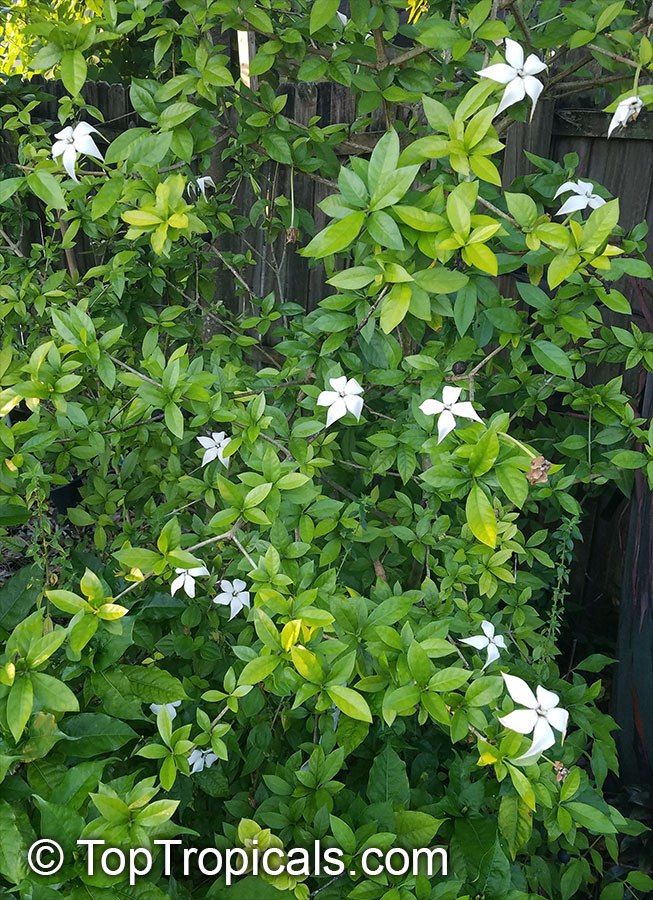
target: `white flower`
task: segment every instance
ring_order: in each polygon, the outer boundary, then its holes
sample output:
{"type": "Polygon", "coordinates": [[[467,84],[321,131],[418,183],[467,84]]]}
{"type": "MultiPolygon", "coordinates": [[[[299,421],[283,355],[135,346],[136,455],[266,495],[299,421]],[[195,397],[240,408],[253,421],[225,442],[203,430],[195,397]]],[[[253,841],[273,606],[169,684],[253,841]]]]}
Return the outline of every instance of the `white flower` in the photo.
{"type": "Polygon", "coordinates": [[[74,127],[68,126],[56,134],[52,149],[52,159],[62,158],[64,168],[68,174],[74,181],[78,182],[75,170],[75,165],[78,155],[83,154],[103,161],[103,156],[91,136],[92,133],[99,133],[94,127],[87,123],[81,122],[74,127]]]}
{"type": "Polygon", "coordinates": [[[188,194],[192,197],[195,197],[201,195],[205,201],[207,198],[207,188],[217,189],[215,183],[212,177],[209,175],[199,177],[193,182],[189,182],[187,189],[188,194]]]}
{"type": "Polygon", "coordinates": [[[558,211],[557,215],[567,215],[573,212],[586,209],[588,206],[595,210],[606,203],[605,199],[594,193],[594,189],[592,183],[579,180],[578,182],[566,182],[560,186],[554,196],[554,199],[566,192],[573,192],[574,196],[569,197],[558,211]]]}
{"type": "Polygon", "coordinates": [[[176,572],[178,576],[172,583],[171,588],[171,595],[174,596],[178,589],[182,588],[188,597],[195,598],[195,579],[200,576],[209,575],[209,571],[204,566],[187,569],[176,568],[176,572]]]}
{"type": "Polygon", "coordinates": [[[232,439],[227,436],[225,432],[215,432],[209,437],[199,436],[197,440],[205,450],[202,460],[202,466],[205,466],[217,458],[227,468],[230,460],[224,456],[224,451],[232,439]]]}
{"type": "Polygon", "coordinates": [[[500,657],[500,650],[506,650],[505,638],[501,635],[496,635],[494,625],[488,621],[484,621],[480,624],[483,635],[474,636],[466,639],[461,639],[461,642],[473,647],[478,650],[482,650],[487,648],[487,659],[482,669],[483,670],[500,657]]]}
{"type": "Polygon", "coordinates": [[[624,127],[632,120],[636,120],[644,105],[642,99],[635,95],[621,100],[614,113],[608,129],[608,139],[617,127],[624,127]]]}
{"type": "Polygon", "coordinates": [[[457,426],[455,416],[471,419],[480,422],[482,421],[473,408],[471,402],[457,402],[462,389],[451,386],[444,386],[442,400],[427,399],[418,407],[426,415],[434,415],[439,414],[438,425],[438,444],[457,426]]]}
{"type": "Polygon", "coordinates": [[[240,579],[234,579],[233,583],[227,580],[220,581],[221,593],[216,596],[213,601],[216,605],[230,606],[231,613],[229,618],[232,619],[245,607],[250,608],[250,595],[246,588],[246,583],[240,579]]]}
{"type": "Polygon", "coordinates": [[[217,755],[210,750],[203,750],[196,748],[189,753],[188,760],[190,767],[190,774],[201,772],[206,768],[210,768],[217,759],[217,755]]]}
{"type": "Polygon", "coordinates": [[[167,710],[171,720],[174,720],[177,714],[177,709],[181,704],[181,700],[175,701],[164,704],[151,704],[150,709],[153,714],[156,715],[165,707],[167,710]]]}
{"type": "Polygon", "coordinates": [[[522,762],[536,757],[545,750],[554,745],[556,740],[553,729],[557,729],[564,737],[568,722],[568,712],[558,706],[559,699],[558,695],[538,685],[535,695],[526,682],[515,676],[502,673],[508,691],[513,700],[527,708],[516,710],[498,719],[506,728],[524,735],[533,733],[532,744],[528,751],[515,761],[522,762]]]}
{"type": "Polygon", "coordinates": [[[534,76],[547,69],[547,65],[532,53],[524,60],[524,50],[516,41],[505,38],[505,54],[506,62],[489,66],[477,72],[479,76],[507,85],[495,116],[499,114],[509,107],[529,96],[532,101],[531,119],[532,118],[537,101],[543,89],[542,83],[534,76]]]}
{"type": "Polygon", "coordinates": [[[317,400],[317,405],[329,407],[325,426],[328,427],[334,422],[343,417],[350,411],[359,422],[364,403],[361,396],[363,389],[356,379],[347,379],[346,376],[329,379],[333,391],[322,391],[317,400]]]}

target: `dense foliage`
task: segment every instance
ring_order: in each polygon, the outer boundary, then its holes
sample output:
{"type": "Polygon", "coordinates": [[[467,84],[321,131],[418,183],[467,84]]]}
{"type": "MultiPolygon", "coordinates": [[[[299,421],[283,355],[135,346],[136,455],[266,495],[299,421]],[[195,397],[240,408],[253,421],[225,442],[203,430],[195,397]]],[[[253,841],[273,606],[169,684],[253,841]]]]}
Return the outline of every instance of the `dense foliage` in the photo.
{"type": "Polygon", "coordinates": [[[535,172],[502,190],[501,138],[514,119],[528,119],[542,86],[542,99],[588,91],[626,127],[640,108],[618,106],[620,100],[653,101],[646,77],[653,56],[644,9],[618,2],[418,4],[408,25],[402,2],[352,0],[344,23],[335,0],[178,0],[174,3],[110,0],[78,17],[72,4],[54,10],[21,3],[12,65],[62,81],[58,123],[41,120],[37,84],[13,74],[2,87],[1,125],[15,156],[0,179],[0,445],[0,546],[18,570],[0,590],[3,653],[0,672],[0,872],[5,890],[25,899],[276,897],[373,900],[631,897],[651,886],[646,874],[618,866],[620,836],[640,831],[603,798],[604,780],[617,769],[612,720],[602,711],[601,654],[560,672],[556,661],[570,565],[586,500],[610,481],[628,493],[634,468],[653,474],[653,437],[622,386],[622,368],[653,367],[653,341],[633,324],[619,278],[651,278],[644,252],[645,225],[626,233],[619,223],[619,201],[599,185],[578,186],[586,173],[530,155],[535,172]],[[228,889],[220,879],[146,877],[135,885],[86,874],[79,835],[128,848],[179,835],[192,846],[250,846],[255,835],[286,846],[338,845],[354,868],[364,847],[445,845],[451,851],[448,877],[243,878],[228,889]],[[254,257],[233,251],[233,237],[253,224],[326,269],[323,300],[307,314],[302,297],[252,294],[243,276],[254,257]],[[325,79],[346,85],[357,98],[356,123],[298,122],[286,115],[282,83],[325,79]],[[101,112],[83,100],[86,78],[115,78],[125,74],[140,122],[106,144],[101,112]],[[39,880],[26,869],[26,848],[41,835],[59,839],[68,856],[59,874],[39,880]],[[294,183],[310,175],[332,185],[321,207],[330,223],[315,234],[314,211],[294,207],[294,183]],[[237,29],[257,35],[251,87],[238,78],[228,51],[237,29]],[[351,148],[374,117],[386,130],[369,157],[361,150],[341,166],[336,150],[348,139],[351,148]],[[271,163],[290,171],[288,195],[266,196],[260,187],[271,163]],[[514,729],[527,686],[538,693],[540,725],[514,729]],[[260,193],[251,210],[239,209],[235,198],[244,181],[260,193]],[[239,314],[222,302],[226,280],[242,298],[239,314]],[[207,311],[220,323],[212,336],[205,333],[207,311]]]}

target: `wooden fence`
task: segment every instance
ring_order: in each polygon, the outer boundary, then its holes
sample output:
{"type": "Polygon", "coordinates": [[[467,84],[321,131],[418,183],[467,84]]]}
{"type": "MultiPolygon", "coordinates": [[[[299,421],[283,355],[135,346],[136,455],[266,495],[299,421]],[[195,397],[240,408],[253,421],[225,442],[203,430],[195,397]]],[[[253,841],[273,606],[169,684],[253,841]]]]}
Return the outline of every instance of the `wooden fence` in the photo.
{"type": "MultiPolygon", "coordinates": [[[[627,776],[634,782],[653,772],[651,760],[641,749],[653,746],[653,715],[642,725],[633,679],[648,678],[648,691],[653,685],[653,672],[626,651],[630,647],[647,648],[649,664],[653,656],[653,625],[650,576],[653,548],[650,541],[651,495],[639,480],[636,513],[630,514],[630,506],[620,493],[604,494],[592,504],[583,524],[584,541],[577,554],[572,575],[570,599],[575,615],[584,615],[597,645],[620,626],[621,667],[614,695],[620,697],[615,712],[624,728],[623,752],[627,776]],[[629,569],[624,579],[624,558],[629,569]]],[[[507,133],[503,170],[504,186],[532,170],[524,150],[561,162],[570,151],[579,154],[578,177],[601,183],[621,201],[621,223],[628,228],[644,220],[653,226],[653,122],[644,114],[624,132],[606,140],[610,115],[585,109],[568,109],[542,100],[531,125],[514,123],[507,133]]],[[[297,244],[286,242],[284,234],[270,244],[264,230],[252,227],[240,238],[217,244],[218,251],[252,252],[257,264],[238,271],[253,296],[263,296],[272,291],[311,310],[328,293],[322,265],[313,265],[296,253],[297,244]]],[[[302,124],[319,115],[321,126],[355,121],[355,101],[347,89],[335,83],[284,85],[281,90],[289,96],[284,113],[302,124]]],[[[132,125],[140,124],[130,105],[128,93],[120,86],[88,82],[85,88],[85,100],[103,111],[106,122],[101,131],[110,140],[132,125]]],[[[313,212],[318,229],[326,222],[317,205],[334,189],[322,179],[295,173],[293,186],[296,207],[313,212]]],[[[633,313],[643,330],[651,330],[653,314],[651,286],[625,281],[622,288],[633,304],[633,313]]],[[[276,197],[290,195],[289,169],[270,162],[259,172],[262,193],[271,205],[276,197]]],[[[231,304],[247,305],[247,293],[236,289],[233,273],[216,261],[216,299],[231,304]]],[[[652,412],[653,382],[641,371],[632,370],[627,379],[629,390],[642,399],[647,386],[646,416],[652,412]]],[[[338,148],[342,156],[372,147],[383,125],[372,122],[371,129],[338,148]]],[[[37,116],[56,125],[56,85],[47,86],[55,99],[40,106],[37,116]]],[[[245,216],[257,198],[249,185],[243,184],[237,196],[239,208],[245,216]]],[[[82,245],[77,255],[88,267],[95,264],[92,246],[82,245]]],[[[0,144],[0,164],[12,161],[14,148],[0,144]]],[[[587,651],[571,642],[566,650],[570,661],[587,651]]],[[[212,170],[217,182],[222,170],[217,155],[212,170]]],[[[653,240],[647,254],[653,263],[653,240]]]]}

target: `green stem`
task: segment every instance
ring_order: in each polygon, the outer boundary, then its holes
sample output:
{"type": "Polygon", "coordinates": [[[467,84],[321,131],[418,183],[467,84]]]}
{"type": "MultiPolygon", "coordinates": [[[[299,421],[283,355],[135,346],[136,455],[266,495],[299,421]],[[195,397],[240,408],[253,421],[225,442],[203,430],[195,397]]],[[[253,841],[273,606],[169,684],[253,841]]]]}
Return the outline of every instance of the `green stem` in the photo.
{"type": "Polygon", "coordinates": [[[538,455],[530,449],[523,443],[517,439],[510,435],[504,432],[498,432],[498,437],[503,439],[509,443],[517,447],[527,454],[530,459],[533,459],[538,455]]]}

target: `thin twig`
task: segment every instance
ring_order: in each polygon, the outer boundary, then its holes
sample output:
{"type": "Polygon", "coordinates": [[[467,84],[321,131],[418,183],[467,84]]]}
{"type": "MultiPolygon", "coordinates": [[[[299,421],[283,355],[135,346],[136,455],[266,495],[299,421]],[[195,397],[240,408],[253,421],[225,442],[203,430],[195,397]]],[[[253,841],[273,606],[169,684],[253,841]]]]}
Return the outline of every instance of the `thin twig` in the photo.
{"type": "Polygon", "coordinates": [[[352,335],[352,339],[356,338],[361,332],[369,320],[375,312],[379,305],[391,288],[385,287],[380,293],[374,302],[370,307],[368,311],[353,333],[352,335]]]}
{"type": "Polygon", "coordinates": [[[110,354],[109,353],[109,358],[117,365],[142,379],[143,381],[147,382],[161,390],[165,390],[162,385],[153,379],[147,376],[110,354]]]}
{"type": "Polygon", "coordinates": [[[0,227],[0,235],[7,244],[14,254],[22,258],[25,258],[25,255],[17,244],[13,241],[2,227],[0,227]]]}
{"type": "Polygon", "coordinates": [[[477,201],[495,214],[519,228],[521,227],[515,218],[504,212],[487,200],[481,196],[479,196],[477,201]]]}

